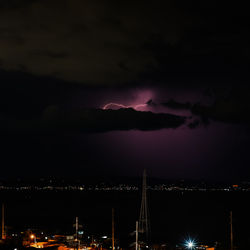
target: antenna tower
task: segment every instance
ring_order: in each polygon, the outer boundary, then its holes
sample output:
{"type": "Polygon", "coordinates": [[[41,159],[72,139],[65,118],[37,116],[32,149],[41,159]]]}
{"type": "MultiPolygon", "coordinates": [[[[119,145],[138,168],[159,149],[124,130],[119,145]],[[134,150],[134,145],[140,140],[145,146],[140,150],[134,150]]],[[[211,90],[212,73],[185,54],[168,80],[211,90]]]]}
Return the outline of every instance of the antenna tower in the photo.
{"type": "Polygon", "coordinates": [[[139,225],[139,234],[140,232],[143,236],[142,238],[148,241],[150,236],[150,228],[149,215],[149,211],[147,201],[147,181],[146,170],[144,169],[143,175],[142,194],[141,206],[140,210],[139,225]]]}

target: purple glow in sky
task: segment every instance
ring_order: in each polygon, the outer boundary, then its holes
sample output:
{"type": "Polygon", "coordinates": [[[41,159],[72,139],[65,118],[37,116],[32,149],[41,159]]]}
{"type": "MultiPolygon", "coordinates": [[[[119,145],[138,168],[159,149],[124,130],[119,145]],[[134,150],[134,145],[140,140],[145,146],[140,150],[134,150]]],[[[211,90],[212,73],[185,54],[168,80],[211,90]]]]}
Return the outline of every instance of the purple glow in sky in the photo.
{"type": "MultiPolygon", "coordinates": [[[[175,129],[164,129],[156,131],[115,131],[92,135],[84,135],[78,138],[78,145],[81,151],[82,146],[87,140],[89,150],[94,152],[99,155],[98,159],[91,155],[91,164],[97,165],[103,162],[109,162],[109,165],[105,167],[105,170],[115,175],[117,174],[134,176],[135,175],[140,175],[144,168],[148,170],[152,176],[173,179],[179,179],[183,178],[194,179],[229,179],[234,175],[235,167],[239,159],[243,159],[249,163],[248,154],[245,147],[247,140],[245,136],[247,129],[236,125],[231,125],[217,122],[213,122],[209,127],[200,127],[196,129],[190,129],[185,126],[175,129]]],[[[243,166],[238,166],[237,169],[241,169],[244,177],[243,166]]]]}
{"type": "Polygon", "coordinates": [[[61,154],[61,147],[59,152],[63,157],[62,162],[73,162],[77,168],[87,169],[90,174],[94,174],[98,170],[101,175],[141,175],[142,170],[146,168],[153,176],[165,178],[182,178],[197,179],[201,178],[216,179],[239,178],[244,177],[244,165],[239,163],[250,164],[247,149],[249,146],[249,131],[240,125],[220,122],[216,122],[210,119],[209,123],[205,125],[201,121],[196,127],[191,129],[188,125],[193,121],[200,118],[195,116],[189,109],[176,109],[164,106],[163,103],[173,100],[177,102],[194,104],[199,103],[206,104],[214,102],[213,97],[204,95],[203,89],[198,87],[193,89],[164,88],[151,86],[147,88],[101,89],[94,92],[90,90],[76,92],[74,98],[71,100],[74,105],[83,107],[92,108],[115,109],[131,107],[140,111],[150,111],[156,113],[168,113],[188,117],[187,122],[183,125],[175,129],[163,129],[155,131],[141,131],[137,130],[121,131],[111,131],[103,133],[97,133],[67,136],[66,148],[70,147],[70,155],[65,149],[65,154],[61,154]],[[150,99],[151,103],[147,104],[150,99]]]}
{"type": "MultiPolygon", "coordinates": [[[[132,100],[130,96],[127,96],[127,100],[124,100],[125,104],[124,103],[116,102],[109,102],[103,105],[102,108],[102,109],[106,110],[107,109],[113,109],[128,108],[132,108],[139,111],[149,111],[150,109],[149,105],[147,103],[148,101],[153,99],[155,95],[152,90],[136,90],[132,98],[132,100]]],[[[114,97],[112,98],[111,96],[111,99],[114,99],[114,97]]]]}
{"type": "Polygon", "coordinates": [[[140,111],[150,111],[156,113],[169,113],[183,115],[188,116],[191,114],[186,110],[175,110],[159,105],[162,103],[172,100],[183,103],[187,102],[194,103],[211,103],[213,100],[213,98],[203,95],[204,87],[195,88],[186,90],[176,88],[151,86],[149,87],[135,87],[137,88],[130,87],[122,89],[117,89],[111,88],[101,89],[93,91],[89,89],[90,90],[79,91],[74,93],[74,97],[68,100],[69,105],[73,105],[90,108],[107,108],[114,109],[125,108],[130,107],[135,108],[140,111]],[[151,99],[154,105],[144,105],[151,99]],[[143,105],[138,107],[137,105],[143,105]]]}
{"type": "MultiPolygon", "coordinates": [[[[154,113],[166,113],[183,116],[192,116],[191,112],[188,110],[172,109],[161,104],[161,102],[165,102],[172,99],[176,99],[176,97],[184,95],[181,93],[177,93],[171,89],[167,92],[163,93],[163,90],[155,88],[150,89],[130,89],[127,93],[125,90],[122,94],[117,92],[106,93],[106,99],[99,107],[105,110],[110,109],[117,110],[121,108],[132,108],[138,111],[150,111],[154,113]]],[[[185,93],[183,99],[188,101],[199,100],[199,97],[197,93],[188,93],[190,94],[185,93]]]]}
{"type": "MultiPolygon", "coordinates": [[[[102,166],[103,163],[108,163],[102,170],[103,174],[139,176],[145,167],[153,176],[170,179],[179,179],[183,178],[194,179],[229,179],[234,175],[236,170],[244,176],[244,166],[236,166],[239,159],[249,162],[247,151],[245,147],[247,141],[245,135],[248,133],[246,128],[235,125],[231,125],[215,122],[208,127],[201,127],[194,129],[190,129],[185,126],[175,129],[164,129],[156,131],[139,131],[135,130],[129,131],[113,131],[99,134],[87,135],[83,135],[77,138],[77,146],[74,150],[79,152],[80,156],[86,145],[86,141],[88,150],[92,153],[87,156],[91,166],[102,166]],[[94,157],[98,154],[98,158],[94,157]]],[[[87,161],[85,156],[82,161],[87,161]]]]}

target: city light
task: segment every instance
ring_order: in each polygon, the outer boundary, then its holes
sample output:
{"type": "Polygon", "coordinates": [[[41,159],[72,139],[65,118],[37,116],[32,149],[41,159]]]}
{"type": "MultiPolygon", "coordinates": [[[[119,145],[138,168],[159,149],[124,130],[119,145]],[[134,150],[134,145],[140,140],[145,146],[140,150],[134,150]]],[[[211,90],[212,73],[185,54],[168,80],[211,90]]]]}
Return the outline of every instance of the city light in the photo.
{"type": "Polygon", "coordinates": [[[34,243],[38,242],[36,240],[36,236],[33,234],[30,235],[31,240],[34,240],[34,243]]]}
{"type": "Polygon", "coordinates": [[[188,240],[187,242],[186,240],[185,247],[188,249],[194,249],[196,244],[195,243],[193,240],[188,240]]]}

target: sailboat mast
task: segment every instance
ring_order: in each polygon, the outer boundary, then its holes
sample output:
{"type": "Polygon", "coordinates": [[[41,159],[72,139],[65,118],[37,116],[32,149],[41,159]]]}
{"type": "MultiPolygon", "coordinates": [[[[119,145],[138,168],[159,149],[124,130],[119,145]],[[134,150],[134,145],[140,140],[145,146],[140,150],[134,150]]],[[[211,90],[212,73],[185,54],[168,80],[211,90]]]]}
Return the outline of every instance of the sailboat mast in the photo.
{"type": "Polygon", "coordinates": [[[6,239],[5,230],[5,207],[3,202],[2,205],[2,238],[1,236],[2,240],[6,239]]]}

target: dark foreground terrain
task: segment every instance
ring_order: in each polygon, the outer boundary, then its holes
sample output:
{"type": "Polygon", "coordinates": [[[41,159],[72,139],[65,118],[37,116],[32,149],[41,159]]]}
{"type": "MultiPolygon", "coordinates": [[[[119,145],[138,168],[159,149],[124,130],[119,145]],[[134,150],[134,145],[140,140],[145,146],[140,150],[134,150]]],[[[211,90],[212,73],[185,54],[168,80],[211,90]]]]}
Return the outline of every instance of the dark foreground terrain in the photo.
{"type": "MultiPolygon", "coordinates": [[[[83,225],[84,234],[100,236],[103,235],[111,235],[111,214],[112,206],[115,210],[115,233],[120,242],[121,246],[125,247],[134,241],[134,236],[129,235],[135,228],[135,222],[138,218],[140,205],[140,192],[136,191],[57,191],[1,191],[0,196],[0,202],[6,203],[6,224],[10,233],[28,229],[38,229],[53,233],[72,233],[74,220],[75,216],[79,216],[80,223],[83,225]]],[[[183,192],[151,191],[149,194],[149,202],[152,242],[159,243],[165,243],[173,246],[184,242],[188,237],[195,238],[198,242],[213,245],[216,241],[221,247],[221,249],[227,249],[229,241],[230,230],[229,221],[229,211],[233,211],[234,236],[235,244],[238,248],[243,250],[250,249],[250,213],[250,192],[229,192],[225,191],[217,192],[183,192]]]]}

